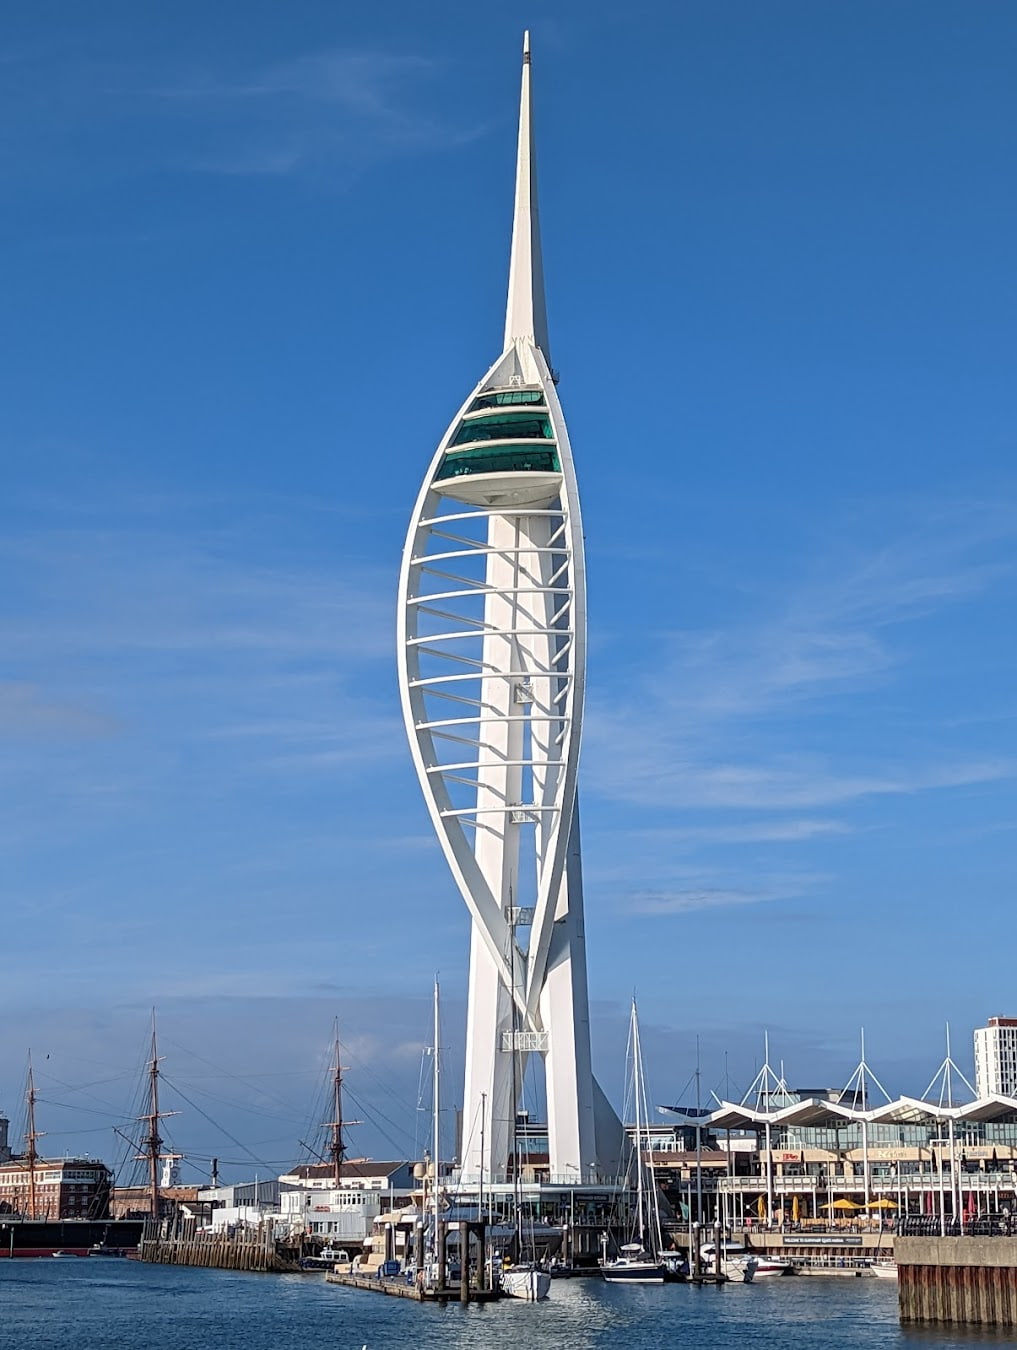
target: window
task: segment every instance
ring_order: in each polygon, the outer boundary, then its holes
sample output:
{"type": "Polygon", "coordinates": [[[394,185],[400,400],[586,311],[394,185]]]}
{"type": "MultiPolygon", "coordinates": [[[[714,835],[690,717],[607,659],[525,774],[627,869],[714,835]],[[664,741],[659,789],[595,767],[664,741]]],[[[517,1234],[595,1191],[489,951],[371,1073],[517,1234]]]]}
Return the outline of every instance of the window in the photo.
{"type": "Polygon", "coordinates": [[[511,472],[561,472],[556,451],[552,448],[544,449],[534,445],[505,445],[447,453],[435,477],[435,482],[466,475],[511,472]]]}
{"type": "Polygon", "coordinates": [[[547,414],[524,411],[517,411],[485,416],[462,421],[451,443],[454,446],[477,442],[518,439],[531,440],[553,440],[554,436],[547,414]]]}
{"type": "Polygon", "coordinates": [[[541,406],[544,402],[543,390],[538,389],[515,388],[515,389],[492,391],[478,397],[471,406],[470,411],[477,411],[488,408],[510,406],[541,406]]]}

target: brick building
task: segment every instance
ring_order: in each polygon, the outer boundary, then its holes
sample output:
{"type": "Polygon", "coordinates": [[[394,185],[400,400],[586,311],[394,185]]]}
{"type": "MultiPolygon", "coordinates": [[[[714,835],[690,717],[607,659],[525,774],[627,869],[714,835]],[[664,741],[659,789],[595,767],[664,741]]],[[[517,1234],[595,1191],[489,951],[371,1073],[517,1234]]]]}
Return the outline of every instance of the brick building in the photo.
{"type": "Polygon", "coordinates": [[[51,1220],[77,1218],[101,1219],[108,1217],[111,1175],[105,1164],[96,1160],[75,1158],[53,1159],[36,1159],[34,1169],[30,1169],[25,1159],[17,1157],[10,1161],[0,1162],[0,1213],[19,1215],[28,1218],[51,1220]]]}

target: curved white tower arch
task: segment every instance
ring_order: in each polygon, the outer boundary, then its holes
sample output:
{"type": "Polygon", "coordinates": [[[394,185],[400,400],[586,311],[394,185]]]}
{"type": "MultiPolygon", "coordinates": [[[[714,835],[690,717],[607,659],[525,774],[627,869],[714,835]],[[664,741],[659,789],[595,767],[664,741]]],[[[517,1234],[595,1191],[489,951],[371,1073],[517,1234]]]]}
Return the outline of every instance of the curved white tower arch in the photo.
{"type": "Polygon", "coordinates": [[[399,673],[403,710],[413,759],[439,841],[472,919],[462,1164],[464,1180],[507,1174],[520,1077],[528,1055],[539,1054],[545,1066],[551,1177],[575,1185],[613,1174],[621,1128],[592,1077],[577,801],[577,772],[583,709],[586,650],[585,568],[578,491],[568,435],[549,363],[530,106],[529,35],[524,44],[516,187],[504,350],[466,398],[434,453],[416,503],[403,555],[399,601],[399,673]],[[487,1099],[484,1157],[481,1153],[481,1102],[487,1099]]]}

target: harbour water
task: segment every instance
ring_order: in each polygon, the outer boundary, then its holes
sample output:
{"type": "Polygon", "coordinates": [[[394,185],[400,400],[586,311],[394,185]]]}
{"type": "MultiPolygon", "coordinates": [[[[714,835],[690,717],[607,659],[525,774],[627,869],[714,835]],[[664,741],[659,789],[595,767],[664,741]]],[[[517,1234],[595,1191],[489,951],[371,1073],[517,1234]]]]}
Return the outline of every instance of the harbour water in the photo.
{"type": "Polygon", "coordinates": [[[898,1325],[896,1286],[879,1280],[804,1277],[763,1281],[755,1285],[632,1287],[608,1286],[594,1278],[556,1281],[549,1302],[538,1306],[505,1301],[491,1307],[429,1306],[326,1284],[321,1276],[271,1276],[148,1265],[118,1260],[65,1258],[0,1262],[0,1350],[111,1350],[122,1345],[137,1350],[274,1350],[286,1345],[308,1350],[404,1350],[518,1350],[539,1345],[551,1350],[661,1350],[672,1345],[691,1350],[934,1350],[1011,1342],[992,1333],[903,1329],[898,1325]]]}

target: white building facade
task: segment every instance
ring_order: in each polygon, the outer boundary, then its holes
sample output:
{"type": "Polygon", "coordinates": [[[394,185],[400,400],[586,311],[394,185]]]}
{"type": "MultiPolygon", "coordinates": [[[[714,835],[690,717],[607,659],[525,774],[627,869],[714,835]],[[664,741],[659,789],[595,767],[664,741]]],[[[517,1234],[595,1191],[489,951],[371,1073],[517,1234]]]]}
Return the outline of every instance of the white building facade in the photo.
{"type": "Polygon", "coordinates": [[[510,1167],[522,1077],[529,1057],[538,1055],[545,1072],[551,1180],[580,1184],[614,1174],[621,1128],[592,1076],[577,791],[586,665],[586,599],[582,525],[571,447],[550,364],[539,233],[530,102],[529,40],[524,49],[514,217],[503,350],[464,401],[431,460],[413,512],[401,569],[398,647],[402,705],[413,759],[436,833],[472,921],[462,1155],[463,1180],[504,1176],[510,1167]]]}
{"type": "Polygon", "coordinates": [[[988,1018],[988,1025],[974,1030],[974,1057],[977,1094],[979,1098],[994,1096],[1017,1097],[1017,1018],[996,1017],[988,1018]]]}

